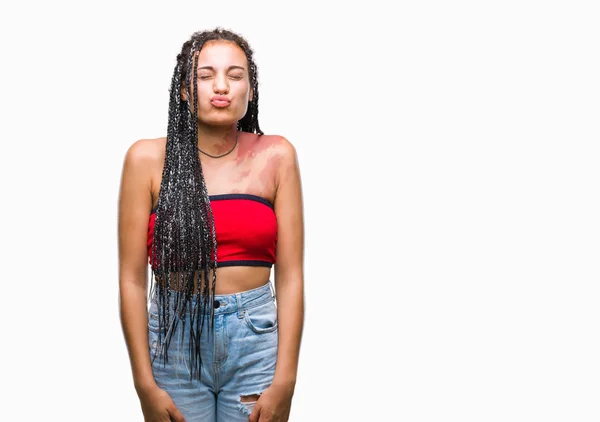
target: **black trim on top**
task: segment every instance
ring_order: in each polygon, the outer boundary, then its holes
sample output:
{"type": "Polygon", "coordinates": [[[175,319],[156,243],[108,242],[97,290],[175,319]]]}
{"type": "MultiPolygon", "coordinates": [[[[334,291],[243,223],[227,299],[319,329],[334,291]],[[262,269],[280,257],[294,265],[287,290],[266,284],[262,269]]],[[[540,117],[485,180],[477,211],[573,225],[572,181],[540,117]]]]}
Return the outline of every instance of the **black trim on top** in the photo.
{"type": "Polygon", "coordinates": [[[208,195],[210,200],[216,200],[239,199],[243,199],[254,200],[262,203],[270,207],[270,208],[274,208],[273,204],[268,200],[262,197],[256,195],[243,193],[231,193],[227,194],[208,195]]]}
{"type": "MultiPolygon", "coordinates": [[[[232,260],[230,261],[217,262],[217,268],[236,266],[262,267],[270,268],[275,264],[269,261],[253,260],[232,260]]],[[[176,267],[173,271],[179,271],[176,267]]]]}
{"type": "MultiPolygon", "coordinates": [[[[259,196],[251,194],[241,193],[230,193],[226,194],[209,195],[209,198],[211,201],[216,200],[241,199],[253,200],[264,204],[268,206],[272,209],[274,209],[274,205],[268,200],[259,196]]],[[[151,214],[155,212],[157,207],[151,209],[151,214]]]]}
{"type": "Polygon", "coordinates": [[[217,262],[217,267],[219,268],[223,267],[236,266],[247,266],[258,267],[256,266],[269,267],[269,268],[274,264],[268,261],[252,260],[233,260],[231,261],[217,262]]]}

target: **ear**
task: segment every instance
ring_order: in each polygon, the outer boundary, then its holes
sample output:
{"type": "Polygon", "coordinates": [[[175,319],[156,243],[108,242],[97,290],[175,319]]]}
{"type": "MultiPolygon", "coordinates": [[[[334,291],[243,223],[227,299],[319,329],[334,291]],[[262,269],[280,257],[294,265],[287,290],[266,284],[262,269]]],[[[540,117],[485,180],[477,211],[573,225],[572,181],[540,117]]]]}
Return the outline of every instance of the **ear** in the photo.
{"type": "Polygon", "coordinates": [[[253,98],[253,88],[250,89],[249,97],[248,101],[251,102],[253,98]]]}
{"type": "Polygon", "coordinates": [[[180,94],[183,101],[187,101],[188,99],[187,91],[184,85],[182,84],[180,88],[180,94]]]}

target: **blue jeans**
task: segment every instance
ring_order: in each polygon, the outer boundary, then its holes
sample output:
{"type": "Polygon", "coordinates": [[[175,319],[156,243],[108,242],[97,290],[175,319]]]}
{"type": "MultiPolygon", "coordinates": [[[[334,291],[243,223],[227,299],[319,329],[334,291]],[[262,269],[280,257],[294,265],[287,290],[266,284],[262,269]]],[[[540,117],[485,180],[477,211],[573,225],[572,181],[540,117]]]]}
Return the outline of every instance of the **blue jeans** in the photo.
{"type": "MultiPolygon", "coordinates": [[[[153,374],[158,386],[169,394],[187,422],[226,422],[247,421],[256,401],[242,403],[241,396],[259,395],[271,385],[276,365],[278,344],[277,311],[273,287],[270,280],[259,288],[228,295],[215,295],[215,301],[220,305],[214,309],[215,318],[214,329],[209,333],[206,322],[202,330],[201,343],[202,368],[200,382],[195,376],[190,380],[189,353],[188,348],[190,344],[189,327],[190,307],[186,313],[183,343],[179,340],[180,330],[184,328],[183,320],[179,321],[169,347],[169,358],[167,364],[159,357],[155,358],[158,348],[158,307],[156,295],[152,297],[148,318],[148,335],[153,374]]],[[[163,326],[161,338],[165,338],[166,330],[163,326]]],[[[197,299],[192,297],[192,306],[197,299]]]]}

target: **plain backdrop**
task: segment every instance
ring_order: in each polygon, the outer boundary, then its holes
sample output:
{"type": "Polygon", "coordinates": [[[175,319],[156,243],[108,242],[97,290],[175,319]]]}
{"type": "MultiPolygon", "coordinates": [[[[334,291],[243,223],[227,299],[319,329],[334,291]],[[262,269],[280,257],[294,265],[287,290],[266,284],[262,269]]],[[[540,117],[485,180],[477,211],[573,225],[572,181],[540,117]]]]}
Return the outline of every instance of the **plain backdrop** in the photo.
{"type": "Polygon", "coordinates": [[[260,78],[260,124],[265,133],[285,135],[297,148],[303,182],[306,236],[305,261],[306,314],[299,371],[290,421],[517,422],[600,421],[599,202],[599,146],[600,78],[598,9],[593,1],[423,1],[415,2],[199,2],[106,1],[102,2],[30,1],[4,5],[0,14],[1,58],[2,196],[0,210],[2,249],[1,313],[2,421],[143,421],[119,320],[118,297],[117,202],[124,153],[135,140],[166,135],[168,91],[177,53],[194,31],[222,26],[244,35],[254,49],[260,78]]]}

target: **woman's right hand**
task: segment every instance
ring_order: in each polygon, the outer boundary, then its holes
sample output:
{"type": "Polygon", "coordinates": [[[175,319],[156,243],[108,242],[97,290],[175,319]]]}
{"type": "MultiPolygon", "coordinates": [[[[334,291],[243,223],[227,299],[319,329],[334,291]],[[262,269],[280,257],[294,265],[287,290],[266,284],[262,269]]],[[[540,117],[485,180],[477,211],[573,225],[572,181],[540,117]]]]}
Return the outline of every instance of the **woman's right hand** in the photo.
{"type": "Polygon", "coordinates": [[[154,386],[145,390],[139,394],[139,397],[143,413],[145,422],[185,422],[185,419],[176,406],[169,394],[158,386],[154,386]]]}

